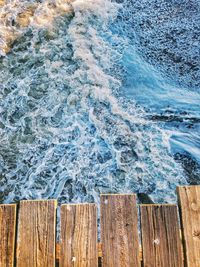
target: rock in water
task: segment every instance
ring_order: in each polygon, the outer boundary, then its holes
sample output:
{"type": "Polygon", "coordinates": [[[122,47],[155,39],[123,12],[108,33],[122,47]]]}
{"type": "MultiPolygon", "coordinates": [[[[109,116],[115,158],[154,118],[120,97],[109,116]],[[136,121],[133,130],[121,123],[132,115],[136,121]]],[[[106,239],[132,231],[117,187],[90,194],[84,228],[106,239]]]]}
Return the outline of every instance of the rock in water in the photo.
{"type": "Polygon", "coordinates": [[[144,193],[138,193],[137,195],[140,203],[143,204],[155,204],[151,198],[150,198],[148,194],[144,193]]]}

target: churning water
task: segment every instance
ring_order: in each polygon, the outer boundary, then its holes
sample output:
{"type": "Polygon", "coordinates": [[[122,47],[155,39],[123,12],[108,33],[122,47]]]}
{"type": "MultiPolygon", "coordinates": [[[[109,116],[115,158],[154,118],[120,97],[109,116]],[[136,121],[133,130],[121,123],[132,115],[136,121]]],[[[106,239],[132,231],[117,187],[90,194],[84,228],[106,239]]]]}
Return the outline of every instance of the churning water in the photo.
{"type": "Polygon", "coordinates": [[[22,199],[47,198],[58,198],[60,202],[97,201],[100,193],[117,192],[141,192],[149,194],[154,201],[175,201],[175,185],[200,182],[200,46],[200,0],[181,0],[122,0],[118,1],[100,0],[0,0],[0,155],[0,202],[10,202],[22,199]]]}

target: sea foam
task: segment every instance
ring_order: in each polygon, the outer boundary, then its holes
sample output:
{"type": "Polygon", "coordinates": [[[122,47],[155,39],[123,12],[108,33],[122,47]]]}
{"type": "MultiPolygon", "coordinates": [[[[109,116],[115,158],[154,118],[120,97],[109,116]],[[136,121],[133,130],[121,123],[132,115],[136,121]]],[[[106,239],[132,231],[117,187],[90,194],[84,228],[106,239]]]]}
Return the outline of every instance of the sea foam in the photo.
{"type": "MultiPolygon", "coordinates": [[[[31,18],[31,22],[15,40],[9,53],[1,58],[0,127],[1,140],[0,145],[0,168],[1,172],[0,187],[0,201],[9,202],[20,199],[45,198],[58,198],[60,202],[99,201],[99,194],[113,192],[146,192],[156,201],[175,201],[175,185],[186,183],[181,165],[174,160],[170,153],[169,140],[169,134],[154,123],[145,118],[145,110],[133,100],[129,100],[118,93],[122,90],[123,78],[121,64],[124,52],[129,44],[129,40],[125,36],[121,36],[112,28],[122,5],[106,0],[75,0],[67,4],[67,11],[47,21],[43,24],[39,23],[39,17],[31,18]]],[[[44,1],[38,5],[34,14],[40,14],[47,5],[44,1]]],[[[62,6],[62,1],[51,1],[55,5],[62,6]]]]}

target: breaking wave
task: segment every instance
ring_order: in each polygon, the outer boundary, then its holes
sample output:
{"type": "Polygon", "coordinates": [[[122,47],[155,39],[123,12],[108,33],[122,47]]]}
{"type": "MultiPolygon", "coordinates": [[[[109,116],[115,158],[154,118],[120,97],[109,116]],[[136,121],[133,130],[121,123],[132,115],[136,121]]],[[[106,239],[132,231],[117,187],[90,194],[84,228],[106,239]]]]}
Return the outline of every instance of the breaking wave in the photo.
{"type": "MultiPolygon", "coordinates": [[[[98,202],[100,193],[119,192],[146,192],[155,201],[175,201],[175,185],[188,183],[181,159],[172,155],[180,152],[178,142],[184,143],[180,137],[183,132],[178,125],[172,125],[174,116],[168,110],[164,115],[159,112],[175,102],[171,98],[163,100],[161,92],[168,93],[173,91],[173,86],[169,84],[157,70],[142,58],[132,37],[122,32],[128,25],[118,15],[126,5],[106,0],[79,0],[69,1],[57,0],[55,1],[7,1],[1,8],[1,14],[7,12],[9,19],[1,38],[0,81],[0,133],[1,137],[0,148],[0,201],[10,202],[22,199],[47,198],[57,198],[61,202],[98,202]],[[160,123],[164,116],[172,118],[170,123],[160,123]],[[16,3],[13,15],[10,11],[16,3]]],[[[194,113],[195,119],[198,114],[198,93],[189,93],[196,101],[194,113]]],[[[189,106],[180,98],[177,102],[181,107],[189,106]]],[[[184,135],[191,137],[185,130],[184,135]]],[[[1,17],[1,23],[6,20],[1,17]]],[[[186,113],[183,120],[187,120],[186,113]]],[[[195,142],[194,147],[198,150],[195,142]]]]}

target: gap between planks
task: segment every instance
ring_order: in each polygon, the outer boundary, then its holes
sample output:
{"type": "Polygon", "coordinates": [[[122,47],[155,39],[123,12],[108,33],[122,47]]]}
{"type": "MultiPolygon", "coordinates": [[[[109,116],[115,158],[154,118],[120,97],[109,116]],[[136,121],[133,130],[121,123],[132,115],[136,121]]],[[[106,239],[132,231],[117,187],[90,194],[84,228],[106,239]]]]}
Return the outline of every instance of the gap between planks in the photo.
{"type": "MultiPolygon", "coordinates": [[[[60,257],[60,244],[58,243],[56,243],[56,260],[59,261],[60,257]]],[[[102,256],[102,247],[101,243],[98,243],[98,257],[101,258],[102,256]]],[[[149,206],[162,206],[169,205],[167,206],[173,205],[175,204],[149,204],[149,206]]],[[[140,261],[142,261],[142,249],[140,245],[139,256],[140,261]]],[[[130,195],[132,194],[108,194],[111,195],[120,196],[127,195],[125,196],[130,195]]],[[[38,202],[43,201],[45,200],[31,200],[34,202],[38,202]]],[[[180,235],[182,241],[182,232],[180,228],[180,235]]],[[[140,206],[145,206],[148,204],[139,204],[141,205],[137,205],[140,206]]],[[[83,205],[87,203],[81,203],[78,205],[83,205]]],[[[106,194],[101,194],[101,196],[108,195],[106,194]]],[[[185,187],[186,186],[183,186],[179,188],[181,188],[181,189],[185,187]]],[[[63,204],[66,205],[74,205],[72,204],[63,204]]],[[[14,204],[9,204],[12,205],[16,205],[14,204]]],[[[21,201],[19,202],[23,202],[25,201],[21,201]]],[[[73,204],[76,205],[78,204],[73,204]]]]}
{"type": "MultiPolygon", "coordinates": [[[[59,261],[60,259],[60,252],[61,248],[60,243],[56,243],[56,261],[59,261]]],[[[102,245],[100,242],[97,244],[98,252],[98,257],[101,258],[102,256],[102,245]]],[[[140,261],[142,261],[142,249],[140,245],[139,258],[140,256],[140,261]]]]}
{"type": "MultiPolygon", "coordinates": [[[[56,261],[59,262],[60,258],[60,248],[61,250],[60,245],[60,243],[57,243],[56,246],[56,261]]],[[[97,244],[98,250],[98,258],[102,258],[102,244],[100,243],[97,244]]],[[[143,259],[142,251],[142,247],[140,245],[139,256],[140,261],[144,260],[143,259]]],[[[181,233],[181,230],[180,231],[181,233]]],[[[184,261],[184,258],[183,259],[184,261]]]]}

